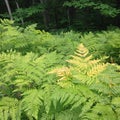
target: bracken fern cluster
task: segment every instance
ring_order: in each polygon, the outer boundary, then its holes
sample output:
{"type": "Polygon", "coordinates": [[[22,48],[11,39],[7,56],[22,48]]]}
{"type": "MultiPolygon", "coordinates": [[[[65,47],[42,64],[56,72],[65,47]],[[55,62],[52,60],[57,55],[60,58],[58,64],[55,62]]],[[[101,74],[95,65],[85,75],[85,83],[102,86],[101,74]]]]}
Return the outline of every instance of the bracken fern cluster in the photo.
{"type": "MultiPolygon", "coordinates": [[[[34,26],[29,26],[25,29],[18,27],[14,27],[12,22],[5,20],[0,25],[0,120],[120,120],[120,103],[119,105],[120,98],[120,66],[114,63],[111,64],[103,61],[103,59],[94,59],[98,56],[91,54],[92,46],[88,46],[88,42],[92,41],[90,35],[79,38],[81,34],[76,34],[72,32],[64,33],[59,34],[61,35],[52,35],[46,32],[38,30],[35,30],[34,26]],[[90,39],[90,41],[86,41],[82,42],[90,49],[88,50],[83,44],[79,44],[79,40],[84,41],[82,40],[90,39]],[[78,44],[78,47],[75,53],[73,51],[78,44]]],[[[100,47],[102,45],[99,43],[100,47]]],[[[93,51],[92,52],[95,53],[94,49],[93,51]]],[[[95,37],[93,34],[93,38],[95,37]]]]}

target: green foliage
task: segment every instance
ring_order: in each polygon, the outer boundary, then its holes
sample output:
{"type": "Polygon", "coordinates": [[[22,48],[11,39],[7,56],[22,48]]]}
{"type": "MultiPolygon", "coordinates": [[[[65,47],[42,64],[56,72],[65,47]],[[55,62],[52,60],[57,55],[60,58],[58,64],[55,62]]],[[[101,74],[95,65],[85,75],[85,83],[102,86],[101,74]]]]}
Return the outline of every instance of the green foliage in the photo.
{"type": "MultiPolygon", "coordinates": [[[[117,107],[118,106],[115,106],[113,107],[112,99],[115,99],[118,95],[119,97],[120,82],[119,80],[120,74],[114,71],[115,70],[114,66],[110,65],[108,66],[112,68],[110,68],[106,67],[109,65],[101,63],[100,64],[100,60],[91,60],[92,56],[87,56],[88,54],[88,50],[81,44],[78,48],[78,49],[75,56],[72,56],[72,59],[67,61],[72,64],[67,67],[56,69],[50,72],[51,73],[56,73],[58,77],[58,79],[57,84],[64,88],[65,89],[70,89],[68,90],[74,89],[72,94],[76,94],[77,95],[79,91],[80,100],[79,103],[74,103],[71,109],[78,110],[77,119],[88,119],[92,120],[99,119],[109,119],[111,118],[115,120],[118,120],[119,115],[118,111],[117,114],[115,111],[117,107]],[[80,104],[81,100],[80,97],[83,97],[84,102],[80,104]],[[76,87],[78,87],[77,89],[76,91],[76,87]],[[73,107],[75,104],[75,108],[73,107]],[[78,107],[79,109],[79,110],[77,109],[78,107]],[[106,73],[105,71],[106,68],[106,73]],[[87,100],[86,98],[87,96],[87,100]]],[[[73,102],[75,100],[75,96],[74,98],[73,102]]]]}
{"type": "Polygon", "coordinates": [[[96,33],[94,34],[90,32],[91,33],[86,34],[81,37],[81,42],[83,42],[89,49],[95,57],[97,57],[108,56],[109,61],[113,63],[116,62],[119,64],[120,64],[119,61],[120,63],[119,58],[120,60],[120,43],[119,39],[120,35],[120,30],[118,29],[114,29],[116,30],[108,31],[104,31],[101,33],[96,33]]]}
{"type": "Polygon", "coordinates": [[[9,95],[8,96],[14,93],[16,95],[17,95],[16,97],[20,98],[20,92],[24,92],[26,90],[30,88],[40,87],[41,86],[46,82],[50,82],[50,78],[47,78],[47,74],[46,74],[48,71],[50,69],[60,62],[58,58],[59,55],[56,55],[55,51],[54,53],[47,54],[40,57],[37,57],[37,55],[32,53],[29,53],[24,56],[23,56],[18,53],[14,52],[9,52],[11,53],[2,53],[0,56],[0,62],[1,68],[0,72],[1,78],[0,76],[1,84],[1,94],[5,95],[9,95]],[[9,90],[9,92],[8,92],[4,90],[9,90]],[[10,72],[7,72],[8,71],[10,72]],[[7,87],[9,88],[6,88],[7,87]],[[12,93],[9,93],[10,92],[12,93]]]}
{"type": "Polygon", "coordinates": [[[119,0],[51,0],[25,0],[19,0],[9,1],[7,0],[9,5],[9,9],[12,11],[11,15],[9,14],[7,9],[5,0],[0,0],[1,10],[0,17],[4,19],[5,18],[9,19],[11,17],[10,16],[14,19],[17,24],[24,26],[37,23],[38,24],[38,28],[42,28],[48,30],[70,29],[78,30],[82,31],[95,30],[102,30],[111,25],[120,27],[119,26],[120,22],[119,18],[120,10],[120,4],[119,0]]]}
{"type": "Polygon", "coordinates": [[[49,53],[55,51],[60,54],[64,56],[62,57],[70,57],[67,55],[73,54],[74,51],[76,47],[79,43],[80,42],[84,43],[88,48],[95,58],[100,58],[104,56],[108,56],[108,61],[111,62],[116,62],[119,64],[120,44],[119,40],[120,34],[120,30],[118,29],[106,31],[94,33],[89,32],[88,34],[81,35],[81,33],[76,33],[72,31],[64,33],[61,32],[61,33],[57,35],[53,35],[47,32],[38,30],[35,29],[36,25],[32,25],[25,28],[25,29],[18,27],[13,26],[13,24],[8,21],[3,21],[2,19],[2,23],[0,29],[0,52],[10,50],[15,50],[22,53],[22,54],[26,54],[27,52],[31,52],[31,51],[40,55],[44,54],[45,53],[49,53]]]}
{"type": "Polygon", "coordinates": [[[73,7],[81,9],[86,8],[91,8],[95,10],[99,10],[101,14],[108,16],[114,17],[118,14],[120,13],[120,10],[114,7],[113,3],[106,3],[100,0],[101,1],[87,0],[75,0],[73,1],[66,1],[64,4],[64,6],[69,6],[69,7],[73,6],[73,7]]]}
{"type": "Polygon", "coordinates": [[[8,23],[7,22],[5,26],[4,24],[4,20],[1,25],[1,30],[0,37],[1,35],[0,44],[0,52],[4,51],[11,50],[11,49],[22,53],[22,54],[26,54],[27,52],[31,52],[31,51],[40,55],[45,54],[43,53],[48,53],[56,51],[58,53],[65,56],[72,54],[76,47],[78,43],[80,35],[79,33],[75,33],[72,31],[66,33],[62,33],[61,31],[60,35],[51,35],[50,33],[43,31],[37,30],[35,29],[36,25],[31,25],[25,28],[25,29],[18,27],[16,27],[8,23]],[[76,39],[76,41],[73,40],[76,39]]]}
{"type": "Polygon", "coordinates": [[[42,5],[40,4],[37,5],[35,5],[28,8],[22,8],[16,9],[16,10],[13,14],[14,20],[18,22],[22,19],[20,18],[25,18],[23,19],[28,18],[34,15],[34,14],[43,12],[44,9],[42,5]]]}
{"type": "Polygon", "coordinates": [[[108,31],[100,33],[90,33],[86,34],[76,33],[72,31],[64,33],[62,32],[58,34],[53,35],[47,32],[38,30],[35,29],[35,25],[32,25],[25,28],[22,28],[14,25],[12,21],[5,20],[1,20],[0,29],[0,120],[111,120],[120,120],[120,106],[119,102],[120,98],[120,80],[119,82],[120,74],[120,66],[114,63],[114,64],[107,63],[102,57],[106,55],[114,60],[114,62],[119,60],[114,56],[116,56],[115,52],[119,52],[119,30],[113,31],[108,31]],[[88,49],[82,44],[78,44],[81,42],[84,43],[88,48],[88,49]],[[78,46],[76,52],[74,53],[76,46],[78,46]],[[110,53],[111,50],[114,54],[110,53]]]}
{"type": "Polygon", "coordinates": [[[64,2],[63,6],[69,9],[70,14],[69,18],[71,30],[72,29],[80,31],[87,31],[104,30],[105,28],[105,31],[107,27],[112,25],[114,26],[118,26],[120,25],[116,22],[113,22],[113,19],[119,18],[120,11],[119,6],[119,1],[113,0],[108,1],[108,0],[90,0],[68,0],[64,2]]]}
{"type": "Polygon", "coordinates": [[[40,90],[34,89],[32,91],[32,89],[28,91],[27,91],[23,94],[24,98],[22,101],[22,109],[26,112],[28,117],[30,118],[35,117],[33,118],[38,119],[38,112],[40,108],[40,107],[42,104],[42,95],[43,97],[42,93],[43,94],[40,90]]]}
{"type": "Polygon", "coordinates": [[[15,120],[20,120],[20,115],[21,111],[20,106],[20,102],[18,102],[18,100],[13,98],[7,97],[3,97],[0,101],[0,120],[6,120],[10,119],[15,120]]]}

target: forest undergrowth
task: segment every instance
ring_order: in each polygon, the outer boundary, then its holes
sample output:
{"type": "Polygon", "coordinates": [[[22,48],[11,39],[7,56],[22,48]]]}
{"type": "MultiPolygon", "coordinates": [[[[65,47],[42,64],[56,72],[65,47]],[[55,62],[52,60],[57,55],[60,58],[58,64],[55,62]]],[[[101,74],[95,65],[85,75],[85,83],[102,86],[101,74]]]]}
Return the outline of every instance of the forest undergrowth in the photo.
{"type": "Polygon", "coordinates": [[[17,26],[15,26],[13,22],[8,20],[1,20],[0,27],[0,120],[120,120],[120,53],[120,29],[109,30],[93,33],[94,32],[82,33],[72,31],[66,32],[62,32],[58,34],[52,35],[51,33],[35,29],[36,25],[35,24],[28,26],[24,28],[17,26]]]}

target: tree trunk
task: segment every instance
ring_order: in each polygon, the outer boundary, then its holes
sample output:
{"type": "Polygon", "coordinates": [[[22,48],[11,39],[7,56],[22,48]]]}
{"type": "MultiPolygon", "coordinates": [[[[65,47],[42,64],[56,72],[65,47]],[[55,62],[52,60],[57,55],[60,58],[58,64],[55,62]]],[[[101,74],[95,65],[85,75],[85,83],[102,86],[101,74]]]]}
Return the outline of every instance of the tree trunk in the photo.
{"type": "Polygon", "coordinates": [[[73,7],[69,7],[68,10],[68,15],[69,19],[68,17],[69,20],[69,24],[72,25],[76,16],[76,9],[73,7]]]}
{"type": "Polygon", "coordinates": [[[5,2],[9,15],[11,20],[13,20],[13,18],[10,6],[8,0],[5,0],[5,2]]]}
{"type": "MultiPolygon", "coordinates": [[[[45,10],[43,12],[43,18],[44,24],[46,29],[48,29],[49,25],[49,18],[50,20],[49,14],[47,9],[45,7],[45,10]]],[[[41,4],[46,5],[44,4],[48,1],[46,0],[40,0],[41,4]]]]}
{"type": "Polygon", "coordinates": [[[67,11],[67,16],[68,22],[68,26],[69,28],[71,24],[70,15],[70,8],[68,6],[67,11]]]}
{"type": "Polygon", "coordinates": [[[120,0],[116,0],[117,9],[118,8],[120,8],[120,0]]]}
{"type": "Polygon", "coordinates": [[[55,23],[55,27],[57,30],[58,26],[58,16],[57,9],[55,7],[54,12],[55,23]]]}
{"type": "Polygon", "coordinates": [[[35,0],[32,0],[32,4],[34,5],[35,4],[35,0]]]}

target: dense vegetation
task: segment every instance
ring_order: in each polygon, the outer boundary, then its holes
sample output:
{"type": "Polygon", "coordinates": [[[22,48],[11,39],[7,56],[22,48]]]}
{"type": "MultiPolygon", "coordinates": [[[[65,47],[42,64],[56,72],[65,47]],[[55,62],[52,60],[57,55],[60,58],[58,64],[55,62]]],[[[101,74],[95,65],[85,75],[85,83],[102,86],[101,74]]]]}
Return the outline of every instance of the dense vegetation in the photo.
{"type": "Polygon", "coordinates": [[[120,0],[0,0],[0,120],[120,120],[120,27],[120,0]]]}
{"type": "Polygon", "coordinates": [[[24,28],[23,27],[15,26],[13,22],[8,20],[1,20],[0,27],[0,120],[120,120],[120,65],[120,29],[114,29],[106,31],[91,33],[93,32],[83,33],[73,31],[56,33],[55,36],[47,32],[35,29],[36,25],[30,25],[24,28]]]}

